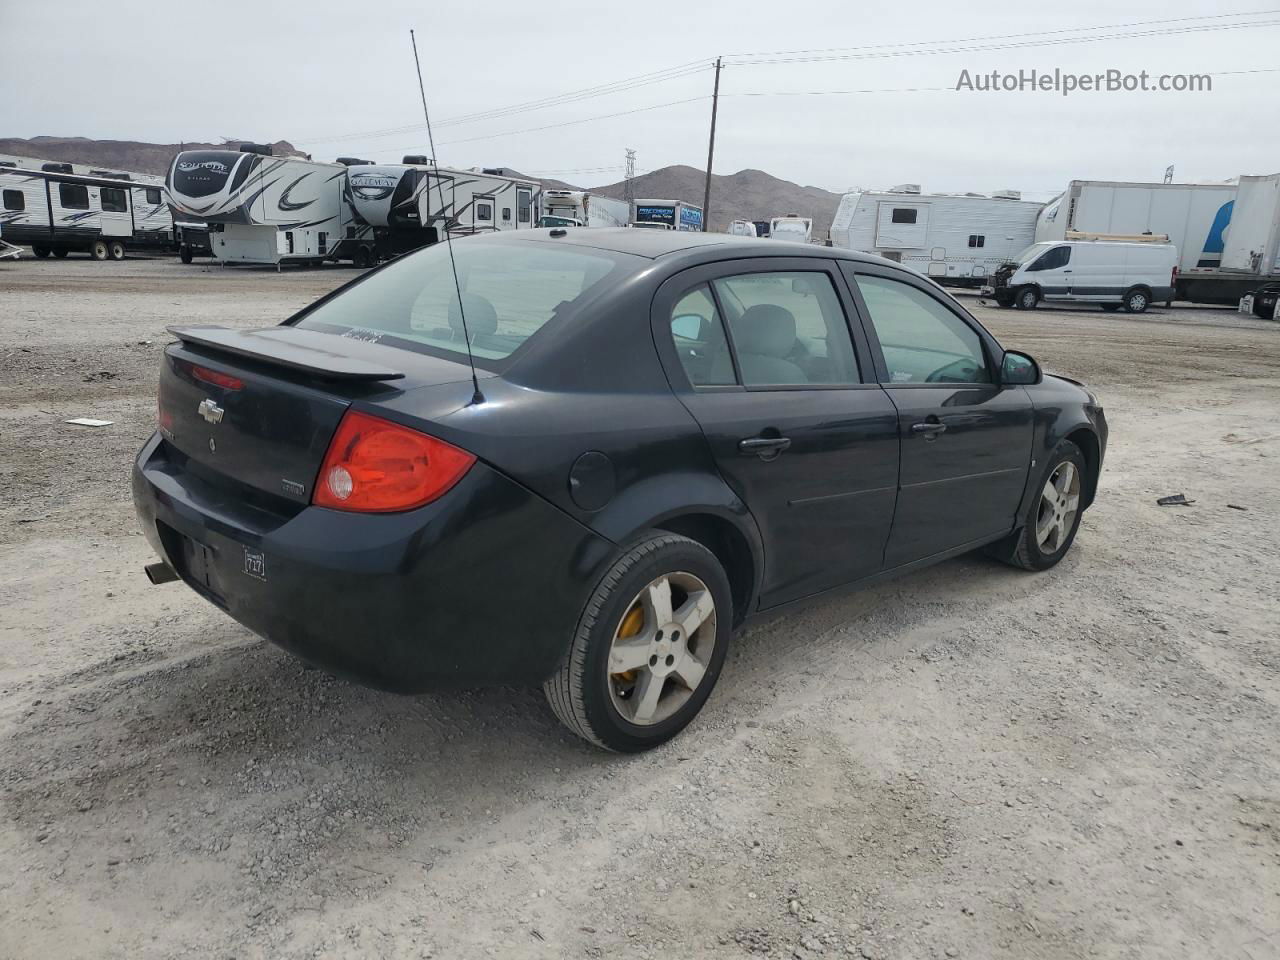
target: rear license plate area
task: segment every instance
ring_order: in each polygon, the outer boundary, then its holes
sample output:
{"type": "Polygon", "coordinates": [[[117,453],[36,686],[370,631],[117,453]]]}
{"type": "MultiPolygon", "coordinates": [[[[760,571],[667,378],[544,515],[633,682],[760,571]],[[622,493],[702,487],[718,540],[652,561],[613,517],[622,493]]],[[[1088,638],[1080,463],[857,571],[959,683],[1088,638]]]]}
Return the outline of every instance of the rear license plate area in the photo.
{"type": "Polygon", "coordinates": [[[175,572],[188,584],[220,607],[227,607],[219,584],[217,565],[217,549],[180,533],[162,521],[157,521],[161,539],[175,572]]]}

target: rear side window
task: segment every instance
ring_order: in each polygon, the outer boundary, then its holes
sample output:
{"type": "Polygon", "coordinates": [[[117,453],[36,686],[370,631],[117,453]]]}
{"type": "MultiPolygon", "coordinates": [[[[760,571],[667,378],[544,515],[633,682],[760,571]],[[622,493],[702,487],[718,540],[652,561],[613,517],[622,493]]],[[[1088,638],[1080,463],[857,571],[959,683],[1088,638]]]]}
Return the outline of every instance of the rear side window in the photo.
{"type": "Polygon", "coordinates": [[[101,191],[101,204],[103,212],[127,212],[127,207],[124,189],[112,188],[103,188],[101,191]]]}
{"type": "Polygon", "coordinates": [[[25,198],[23,193],[19,190],[7,189],[3,191],[3,209],[13,211],[20,211],[25,210],[25,198]]]}
{"type": "Polygon", "coordinates": [[[161,203],[161,191],[157,188],[147,188],[145,192],[145,196],[147,204],[157,205],[161,203]]]}
{"type": "Polygon", "coordinates": [[[671,310],[671,331],[677,354],[688,378],[694,386],[732,385],[736,383],[735,373],[721,318],[706,284],[702,284],[684,295],[671,310]]]}
{"type": "Polygon", "coordinates": [[[846,385],[860,382],[846,319],[830,277],[826,273],[806,271],[746,274],[714,280],[717,297],[725,313],[744,386],[821,385],[846,385]]]}
{"type": "Polygon", "coordinates": [[[979,334],[959,317],[924,291],[905,283],[875,276],[859,275],[856,279],[882,350],[891,383],[987,383],[991,380],[979,334]]]}
{"type": "Polygon", "coordinates": [[[456,294],[447,245],[442,243],[397,260],[308,312],[296,325],[378,342],[393,337],[392,345],[465,359],[467,348],[463,325],[470,335],[472,353],[479,364],[506,359],[546,324],[573,314],[585,300],[634,259],[625,255],[538,244],[497,244],[470,240],[453,244],[461,302],[456,294]]]}
{"type": "Polygon", "coordinates": [[[1067,246],[1058,246],[1047,251],[1038,258],[1034,263],[1027,267],[1027,271],[1038,271],[1059,268],[1065,266],[1070,262],[1071,248],[1067,246]]]}
{"type": "Polygon", "coordinates": [[[59,183],[59,204],[65,209],[78,209],[85,210],[89,209],[88,191],[85,185],[64,183],[59,183]]]}

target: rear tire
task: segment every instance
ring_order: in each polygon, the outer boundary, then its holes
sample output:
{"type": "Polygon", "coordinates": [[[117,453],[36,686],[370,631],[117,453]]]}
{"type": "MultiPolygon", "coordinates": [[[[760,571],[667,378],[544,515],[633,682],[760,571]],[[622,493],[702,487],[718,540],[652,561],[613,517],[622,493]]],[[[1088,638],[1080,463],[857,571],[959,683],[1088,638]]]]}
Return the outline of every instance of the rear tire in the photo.
{"type": "Polygon", "coordinates": [[[108,259],[110,252],[107,243],[102,240],[94,240],[90,246],[89,251],[91,258],[96,261],[104,261],[108,259]]]}
{"type": "Polygon", "coordinates": [[[65,259],[69,252],[66,248],[57,248],[52,251],[53,256],[60,259],[65,259]]]}
{"type": "Polygon", "coordinates": [[[125,247],[124,243],[118,240],[109,241],[109,254],[111,259],[115,261],[123,261],[125,258],[125,247]]]}
{"type": "Polygon", "coordinates": [[[35,257],[43,259],[48,257],[51,252],[50,248],[42,245],[32,245],[32,252],[35,257]]]}
{"type": "Polygon", "coordinates": [[[1049,458],[1036,488],[1036,495],[1029,507],[1012,552],[1004,558],[1012,564],[1033,571],[1045,570],[1057,564],[1067,553],[1074,541],[1083,512],[1083,493],[1086,478],[1087,463],[1080,448],[1070,441],[1063,441],[1049,458]]]}
{"type": "Polygon", "coordinates": [[[1038,304],[1040,299],[1039,292],[1033,287],[1023,287],[1017,293],[1015,299],[1015,304],[1018,309],[1025,310],[1030,310],[1035,309],[1038,304]]]}
{"type": "Polygon", "coordinates": [[[561,668],[543,686],[554,714],[573,732],[600,747],[619,752],[637,752],[655,747],[676,735],[697,715],[714,687],[723,664],[732,632],[733,612],[730,585],[721,564],[709,550],[693,540],[673,534],[657,533],[629,548],[600,581],[586,605],[561,668]]]}
{"type": "Polygon", "coordinates": [[[181,262],[185,264],[190,264],[193,260],[193,254],[190,245],[184,244],[180,247],[179,254],[181,262]]]}
{"type": "Polygon", "coordinates": [[[1123,299],[1123,305],[1127,312],[1137,314],[1145,312],[1150,303],[1150,292],[1141,288],[1135,288],[1126,292],[1123,299]]]}

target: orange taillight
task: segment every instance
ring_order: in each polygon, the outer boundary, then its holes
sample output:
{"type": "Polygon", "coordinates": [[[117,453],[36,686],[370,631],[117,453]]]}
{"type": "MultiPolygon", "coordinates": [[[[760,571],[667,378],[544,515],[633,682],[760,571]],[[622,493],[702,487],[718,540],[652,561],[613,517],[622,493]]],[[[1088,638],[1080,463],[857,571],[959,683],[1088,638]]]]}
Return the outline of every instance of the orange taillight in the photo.
{"type": "Polygon", "coordinates": [[[314,505],[355,512],[386,512],[413,509],[437,499],[457,483],[476,460],[473,455],[439,439],[381,418],[349,410],[344,416],[330,444],[315,484],[312,499],[314,505]]]}

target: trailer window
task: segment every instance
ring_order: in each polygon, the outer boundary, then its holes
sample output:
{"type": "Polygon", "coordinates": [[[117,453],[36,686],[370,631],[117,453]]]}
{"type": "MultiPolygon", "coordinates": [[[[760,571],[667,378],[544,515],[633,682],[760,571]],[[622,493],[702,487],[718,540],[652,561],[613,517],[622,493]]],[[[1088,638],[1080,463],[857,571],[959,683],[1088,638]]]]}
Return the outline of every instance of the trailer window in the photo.
{"type": "Polygon", "coordinates": [[[3,206],[5,210],[18,211],[25,210],[25,197],[23,193],[18,190],[7,189],[3,191],[3,206]]]}
{"type": "Polygon", "coordinates": [[[968,246],[972,248],[982,248],[985,244],[985,235],[970,235],[968,239],[968,246]]]}
{"type": "Polygon", "coordinates": [[[59,201],[62,208],[88,210],[89,204],[87,187],[83,185],[66,183],[59,183],[59,201]]]}
{"type": "Polygon", "coordinates": [[[148,204],[157,205],[161,204],[162,200],[161,195],[161,191],[157,188],[147,188],[145,192],[145,199],[148,204]]]}
{"type": "Polygon", "coordinates": [[[489,203],[477,203],[476,208],[476,216],[477,220],[488,222],[493,220],[493,206],[489,203]]]}
{"type": "Polygon", "coordinates": [[[519,190],[517,193],[517,215],[519,223],[531,223],[531,193],[527,190],[519,190]]]}
{"type": "Polygon", "coordinates": [[[894,208],[892,212],[891,221],[895,224],[915,224],[917,221],[917,210],[914,208],[894,208]]]}
{"type": "Polygon", "coordinates": [[[511,222],[511,214],[512,212],[510,207],[502,207],[502,220],[505,222],[511,222]]]}
{"type": "Polygon", "coordinates": [[[101,207],[104,212],[124,213],[128,211],[124,190],[116,188],[102,188],[101,193],[101,207]]]}

